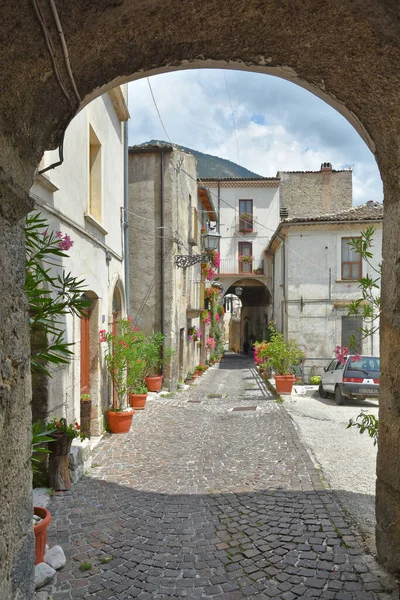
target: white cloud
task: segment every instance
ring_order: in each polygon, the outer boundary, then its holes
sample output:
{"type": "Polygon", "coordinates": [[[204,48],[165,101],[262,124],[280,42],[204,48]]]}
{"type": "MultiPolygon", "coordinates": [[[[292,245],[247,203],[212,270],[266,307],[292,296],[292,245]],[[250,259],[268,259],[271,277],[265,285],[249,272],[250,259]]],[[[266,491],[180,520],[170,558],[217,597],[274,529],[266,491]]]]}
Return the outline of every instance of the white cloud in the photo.
{"type": "MultiPolygon", "coordinates": [[[[276,77],[238,71],[226,71],[227,78],[234,111],[239,147],[239,160],[230,104],[222,71],[218,70],[188,70],[151,77],[151,84],[163,122],[172,141],[208,153],[232,160],[261,175],[274,176],[278,170],[319,170],[321,162],[330,161],[334,168],[340,169],[350,164],[353,168],[353,203],[358,204],[370,199],[382,200],[383,195],[379,172],[373,156],[351,125],[337,112],[317,97],[300,87],[276,77]]],[[[129,125],[130,144],[138,144],[154,139],[167,139],[154,106],[146,79],[131,83],[129,87],[129,103],[131,118],[129,125]]]]}

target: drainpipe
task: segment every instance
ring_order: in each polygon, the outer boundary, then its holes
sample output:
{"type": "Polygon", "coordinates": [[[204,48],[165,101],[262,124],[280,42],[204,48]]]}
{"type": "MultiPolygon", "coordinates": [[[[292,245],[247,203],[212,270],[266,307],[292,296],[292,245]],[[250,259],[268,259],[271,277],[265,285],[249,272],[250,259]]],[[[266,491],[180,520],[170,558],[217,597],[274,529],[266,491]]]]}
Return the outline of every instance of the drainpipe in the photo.
{"type": "MultiPolygon", "coordinates": [[[[161,150],[160,156],[161,160],[161,199],[160,197],[161,205],[161,296],[160,300],[161,318],[161,333],[165,336],[165,304],[164,299],[165,277],[165,266],[164,262],[165,258],[165,243],[164,224],[165,220],[164,191],[164,175],[165,171],[164,152],[161,150]]],[[[162,374],[164,374],[164,365],[162,365],[162,374]]],[[[162,349],[162,355],[163,353],[163,347],[162,349]]]]}
{"type": "Polygon", "coordinates": [[[129,207],[128,184],[128,170],[129,166],[128,149],[128,121],[124,121],[124,126],[124,222],[124,264],[125,286],[125,291],[127,314],[130,315],[130,285],[129,262],[129,207]]]}

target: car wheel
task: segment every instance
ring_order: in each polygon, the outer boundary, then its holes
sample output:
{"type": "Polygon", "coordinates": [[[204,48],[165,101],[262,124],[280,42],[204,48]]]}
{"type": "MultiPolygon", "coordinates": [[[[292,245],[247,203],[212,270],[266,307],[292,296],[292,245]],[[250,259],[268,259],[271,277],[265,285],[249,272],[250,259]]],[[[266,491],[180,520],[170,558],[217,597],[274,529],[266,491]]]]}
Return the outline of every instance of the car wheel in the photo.
{"type": "Polygon", "coordinates": [[[337,385],[335,389],[335,401],[337,405],[344,405],[345,403],[345,398],[342,394],[339,386],[337,385]]]}
{"type": "Polygon", "coordinates": [[[323,387],[322,382],[320,382],[319,385],[318,392],[321,398],[327,398],[328,395],[326,391],[325,391],[323,387]]]}

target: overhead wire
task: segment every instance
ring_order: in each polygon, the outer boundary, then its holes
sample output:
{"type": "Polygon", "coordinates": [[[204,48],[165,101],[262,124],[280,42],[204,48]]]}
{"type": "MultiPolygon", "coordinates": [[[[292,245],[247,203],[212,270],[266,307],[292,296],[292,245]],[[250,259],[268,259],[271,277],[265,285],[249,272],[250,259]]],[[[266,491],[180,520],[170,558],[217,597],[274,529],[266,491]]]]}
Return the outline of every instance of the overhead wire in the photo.
{"type": "MultiPolygon", "coordinates": [[[[301,260],[326,273],[329,274],[329,269],[324,268],[317,264],[309,260],[292,248],[289,245],[283,238],[276,234],[276,230],[267,226],[262,223],[258,222],[259,226],[272,232],[276,237],[289,251],[298,256],[301,260]]],[[[164,131],[170,143],[173,144],[164,124],[154,96],[151,84],[149,78],[147,78],[148,83],[155,108],[164,131]]],[[[234,211],[240,218],[240,211],[222,198],[220,194],[219,198],[211,189],[207,188],[210,192],[210,194],[216,198],[216,200],[222,202],[234,211]]],[[[195,178],[181,167],[180,168],[188,177],[197,182],[199,181],[203,187],[207,187],[205,185],[200,177],[195,178]]]]}
{"type": "Polygon", "coordinates": [[[227,93],[231,108],[233,126],[235,134],[236,140],[238,162],[240,165],[240,155],[239,148],[238,135],[235,120],[233,105],[230,93],[225,69],[223,72],[227,93]]]}

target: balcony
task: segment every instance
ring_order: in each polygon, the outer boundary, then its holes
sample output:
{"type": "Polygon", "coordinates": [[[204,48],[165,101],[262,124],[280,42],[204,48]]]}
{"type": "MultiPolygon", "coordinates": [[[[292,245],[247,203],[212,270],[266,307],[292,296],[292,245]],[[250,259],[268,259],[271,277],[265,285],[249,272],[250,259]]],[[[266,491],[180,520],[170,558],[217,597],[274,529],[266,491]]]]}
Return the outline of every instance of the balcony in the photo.
{"type": "Polygon", "coordinates": [[[219,275],[230,274],[228,275],[237,274],[242,274],[246,276],[262,276],[267,274],[264,271],[264,260],[255,259],[248,262],[240,261],[236,258],[237,259],[222,259],[220,264],[219,271],[219,275]]]}
{"type": "Polygon", "coordinates": [[[258,224],[254,216],[249,214],[245,216],[246,217],[241,217],[239,216],[235,217],[235,233],[242,235],[251,234],[258,234],[258,224]]]}
{"type": "Polygon", "coordinates": [[[189,282],[188,289],[187,315],[193,317],[198,315],[204,308],[204,282],[200,280],[193,280],[189,282]]]}

